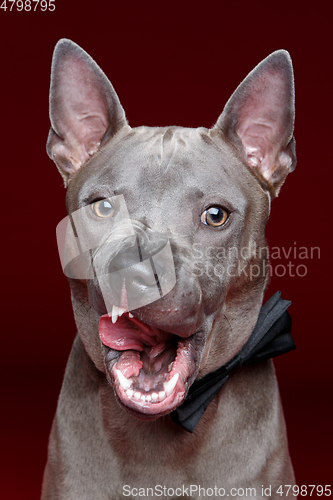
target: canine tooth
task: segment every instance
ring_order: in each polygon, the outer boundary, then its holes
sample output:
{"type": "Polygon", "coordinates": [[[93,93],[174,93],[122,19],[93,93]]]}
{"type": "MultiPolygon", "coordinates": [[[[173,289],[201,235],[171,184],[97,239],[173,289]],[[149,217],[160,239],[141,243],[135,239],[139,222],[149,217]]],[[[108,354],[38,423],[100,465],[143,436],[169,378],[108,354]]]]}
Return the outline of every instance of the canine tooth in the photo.
{"type": "Polygon", "coordinates": [[[128,379],[124,376],[120,370],[116,370],[117,376],[120,384],[123,389],[126,390],[130,388],[132,386],[133,380],[128,379]]]}
{"type": "Polygon", "coordinates": [[[113,305],[112,310],[112,323],[115,323],[117,321],[118,317],[122,316],[123,313],[126,312],[126,309],[113,305]]]}
{"type": "Polygon", "coordinates": [[[134,392],[132,389],[128,389],[126,392],[127,396],[130,398],[133,396],[134,392]]]}
{"type": "Polygon", "coordinates": [[[147,395],[146,397],[146,401],[149,402],[152,400],[152,396],[151,395],[147,395]]]}
{"type": "Polygon", "coordinates": [[[141,397],[141,393],[139,392],[135,392],[134,394],[134,398],[139,400],[141,397]]]}
{"type": "Polygon", "coordinates": [[[156,393],[152,393],[152,395],[151,396],[153,401],[157,401],[159,397],[160,396],[156,393]]]}
{"type": "Polygon", "coordinates": [[[130,311],[128,315],[129,315],[129,318],[133,318],[134,317],[132,313],[131,315],[130,311]]]}
{"type": "Polygon", "coordinates": [[[164,391],[160,391],[158,394],[159,401],[163,401],[164,400],[166,396],[166,392],[164,391]]]}
{"type": "Polygon", "coordinates": [[[173,391],[177,383],[179,377],[179,373],[177,373],[168,381],[164,382],[164,384],[163,384],[166,395],[169,396],[173,391]]]}
{"type": "Polygon", "coordinates": [[[112,311],[111,315],[112,323],[116,323],[117,319],[118,319],[117,306],[113,305],[112,307],[112,311]]]}
{"type": "Polygon", "coordinates": [[[172,368],[173,364],[173,360],[168,366],[168,372],[170,372],[172,368]]]}

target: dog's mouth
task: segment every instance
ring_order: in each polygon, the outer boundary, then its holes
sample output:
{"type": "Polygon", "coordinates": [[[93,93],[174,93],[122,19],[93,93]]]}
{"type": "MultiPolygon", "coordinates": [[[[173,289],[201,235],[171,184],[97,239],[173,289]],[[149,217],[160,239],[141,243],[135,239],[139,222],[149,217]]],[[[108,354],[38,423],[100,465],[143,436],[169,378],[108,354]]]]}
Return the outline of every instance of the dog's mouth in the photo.
{"type": "Polygon", "coordinates": [[[184,338],[148,325],[136,318],[131,314],[126,312],[119,316],[113,317],[113,321],[107,313],[100,317],[99,333],[102,343],[111,349],[106,357],[107,367],[107,374],[114,387],[118,398],[128,411],[138,418],[147,419],[154,419],[169,413],[179,406],[185,398],[190,379],[194,376],[196,368],[196,340],[194,335],[184,338]]]}

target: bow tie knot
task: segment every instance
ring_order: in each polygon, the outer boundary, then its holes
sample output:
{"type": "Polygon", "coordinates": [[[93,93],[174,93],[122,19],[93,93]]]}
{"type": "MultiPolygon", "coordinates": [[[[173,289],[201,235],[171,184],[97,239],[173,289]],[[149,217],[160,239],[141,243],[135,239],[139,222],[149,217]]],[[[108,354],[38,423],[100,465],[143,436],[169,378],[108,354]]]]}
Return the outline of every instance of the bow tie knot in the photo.
{"type": "Polygon", "coordinates": [[[228,362],[225,366],[226,369],[228,373],[229,377],[241,369],[243,365],[241,358],[237,355],[228,362]]]}
{"type": "Polygon", "coordinates": [[[254,329],[248,340],[238,353],[227,363],[213,372],[207,374],[200,379],[195,381],[190,388],[187,396],[182,404],[175,410],[171,414],[172,420],[190,432],[193,432],[197,424],[210,403],[216,395],[220,389],[227,381],[231,375],[238,371],[244,366],[259,363],[271,358],[285,353],[296,348],[295,344],[290,332],[291,328],[291,318],[287,310],[291,302],[281,298],[281,293],[277,292],[267,301],[261,309],[254,329]]]}

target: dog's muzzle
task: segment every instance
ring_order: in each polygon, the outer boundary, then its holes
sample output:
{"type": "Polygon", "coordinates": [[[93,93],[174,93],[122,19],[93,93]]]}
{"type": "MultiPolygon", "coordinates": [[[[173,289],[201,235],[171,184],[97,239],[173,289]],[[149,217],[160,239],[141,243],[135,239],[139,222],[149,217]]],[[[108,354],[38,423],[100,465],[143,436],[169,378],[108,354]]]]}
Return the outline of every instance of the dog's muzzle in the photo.
{"type": "Polygon", "coordinates": [[[93,209],[94,204],[84,206],[63,219],[57,226],[57,238],[59,253],[63,271],[67,277],[80,280],[97,279],[107,310],[111,314],[114,306],[130,311],[152,303],[170,292],[176,283],[175,267],[170,242],[166,235],[154,232],[137,222],[130,219],[124,197],[121,195],[106,199],[112,207],[111,216],[96,215],[93,209]]]}

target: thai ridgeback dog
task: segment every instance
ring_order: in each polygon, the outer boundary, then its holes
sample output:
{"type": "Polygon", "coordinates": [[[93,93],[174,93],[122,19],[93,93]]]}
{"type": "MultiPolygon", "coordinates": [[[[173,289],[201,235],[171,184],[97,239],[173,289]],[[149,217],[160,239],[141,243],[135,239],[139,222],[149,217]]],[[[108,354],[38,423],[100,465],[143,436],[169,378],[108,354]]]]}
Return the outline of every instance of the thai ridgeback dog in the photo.
{"type": "Polygon", "coordinates": [[[288,448],[285,425],[273,363],[270,359],[238,369],[212,399],[191,433],[171,416],[184,404],[193,384],[232,360],[248,341],[256,325],[268,279],[268,253],[264,235],[272,200],[278,193],[288,173],[295,168],[293,70],[288,52],[277,50],[260,63],[237,88],[212,129],[172,126],[131,128],[112,85],[97,64],[77,44],[65,39],[58,41],[53,57],[50,96],[51,128],[47,144],[48,155],[55,161],[67,189],[68,217],[58,226],[58,241],[64,272],[68,276],[78,333],[70,355],[52,429],[42,495],[42,500],[115,500],[127,498],[218,498],[223,495],[238,498],[282,498],[276,491],[283,484],[295,484],[288,448]]]}

